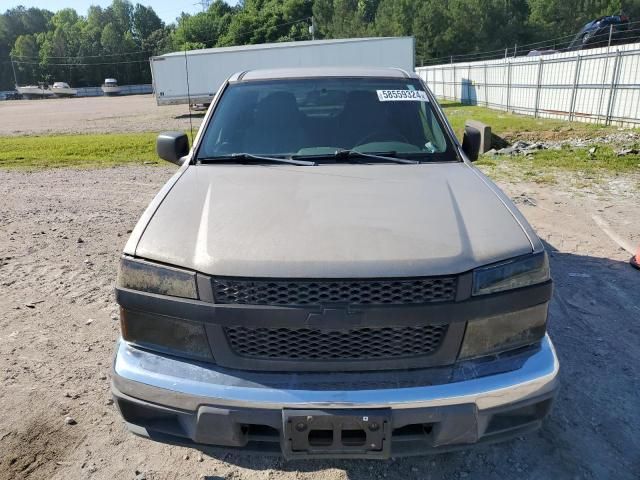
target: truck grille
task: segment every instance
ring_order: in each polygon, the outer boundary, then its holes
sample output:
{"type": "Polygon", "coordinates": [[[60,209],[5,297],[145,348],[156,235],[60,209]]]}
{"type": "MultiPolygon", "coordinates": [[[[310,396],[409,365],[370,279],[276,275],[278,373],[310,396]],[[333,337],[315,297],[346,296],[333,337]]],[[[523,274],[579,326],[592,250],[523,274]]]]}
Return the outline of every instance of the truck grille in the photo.
{"type": "Polygon", "coordinates": [[[230,327],[224,328],[231,350],[238,356],[254,358],[290,360],[347,360],[390,359],[433,354],[440,346],[445,336],[448,325],[423,325],[421,326],[369,328],[359,328],[337,331],[328,331],[316,329],[310,329],[230,327]]]}
{"type": "Polygon", "coordinates": [[[213,279],[213,289],[216,303],[229,304],[280,305],[324,305],[333,303],[356,305],[393,304],[417,304],[455,300],[457,287],[457,277],[433,277],[406,279],[396,279],[326,280],[311,281],[303,280],[247,280],[227,279],[218,277],[213,279]]]}

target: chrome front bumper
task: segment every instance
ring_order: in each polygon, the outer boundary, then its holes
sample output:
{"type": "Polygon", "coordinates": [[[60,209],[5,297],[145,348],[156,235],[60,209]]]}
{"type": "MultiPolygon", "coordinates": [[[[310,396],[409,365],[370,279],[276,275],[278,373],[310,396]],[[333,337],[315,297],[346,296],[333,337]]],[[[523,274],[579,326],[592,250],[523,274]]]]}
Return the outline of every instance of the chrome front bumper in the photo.
{"type": "Polygon", "coordinates": [[[550,410],[557,387],[559,364],[551,341],[546,335],[540,346],[492,358],[458,363],[454,366],[419,370],[331,373],[295,373],[249,372],[226,369],[213,365],[184,360],[135,348],[120,340],[113,365],[112,391],[118,407],[129,429],[134,433],[162,442],[192,445],[216,445],[293,458],[385,458],[392,456],[415,455],[467,447],[473,444],[499,441],[537,429],[550,410]],[[389,420],[384,451],[363,453],[345,450],[318,453],[313,451],[295,452],[289,447],[284,420],[297,413],[331,415],[382,415],[389,420]]]}
{"type": "MultiPolygon", "coordinates": [[[[403,325],[423,325],[425,317],[434,323],[449,324],[448,337],[455,325],[459,334],[445,360],[416,364],[411,357],[383,363],[338,361],[316,362],[275,362],[271,360],[242,357],[231,350],[224,339],[224,328],[240,324],[258,328],[264,325],[264,317],[283,329],[309,325],[314,309],[250,305],[214,304],[211,279],[205,277],[202,290],[209,301],[178,298],[119,288],[115,292],[122,309],[195,322],[205,327],[216,364],[180,358],[139,348],[120,340],[114,360],[112,390],[118,407],[129,427],[136,433],[159,439],[164,435],[195,443],[244,447],[269,436],[281,442],[285,456],[288,428],[282,423],[307,411],[324,412],[307,416],[332,416],[338,419],[356,414],[366,418],[378,415],[391,430],[383,442],[416,441],[421,445],[415,451],[457,444],[466,445],[537,427],[550,410],[557,384],[558,362],[551,340],[546,335],[539,344],[484,358],[455,362],[466,324],[479,319],[519,312],[539,305],[546,306],[551,294],[551,282],[475,298],[471,296],[471,278],[468,274],[457,302],[422,305],[404,305],[402,311],[403,325]]],[[[372,328],[387,326],[390,312],[387,307],[371,306],[358,321],[372,328]]],[[[328,319],[314,319],[319,329],[328,319]]],[[[333,440],[339,437],[337,426],[333,440]]]]}
{"type": "MultiPolygon", "coordinates": [[[[197,410],[200,405],[269,409],[296,408],[383,408],[400,409],[473,404],[480,410],[496,408],[544,395],[555,390],[559,366],[554,347],[549,337],[545,336],[539,350],[529,356],[514,370],[481,376],[481,369],[468,369],[452,383],[434,384],[393,388],[365,388],[349,389],[305,388],[297,381],[306,374],[274,374],[258,375],[230,370],[219,371],[215,366],[186,361],[134,348],[120,340],[113,365],[113,382],[114,392],[158,405],[185,410],[197,410]],[[274,380],[269,382],[261,381],[267,378],[274,380]]],[[[379,373],[388,376],[390,372],[379,373]]]]}

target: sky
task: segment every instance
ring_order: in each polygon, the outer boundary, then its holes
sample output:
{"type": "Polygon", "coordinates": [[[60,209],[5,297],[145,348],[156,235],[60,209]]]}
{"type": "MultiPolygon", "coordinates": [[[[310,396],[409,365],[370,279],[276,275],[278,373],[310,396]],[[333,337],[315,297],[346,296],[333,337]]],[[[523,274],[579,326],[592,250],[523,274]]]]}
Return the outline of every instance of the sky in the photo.
{"type": "MultiPolygon", "coordinates": [[[[64,8],[74,8],[80,15],[86,15],[89,5],[99,5],[103,7],[107,7],[111,4],[111,0],[0,0],[0,12],[4,12],[7,9],[20,5],[27,7],[35,7],[47,9],[54,12],[64,8]]],[[[174,22],[181,12],[192,13],[196,13],[202,11],[202,7],[198,2],[201,0],[130,0],[132,4],[140,3],[146,6],[151,6],[161,19],[167,23],[174,22]]],[[[238,0],[225,0],[232,5],[236,4],[238,0]]]]}

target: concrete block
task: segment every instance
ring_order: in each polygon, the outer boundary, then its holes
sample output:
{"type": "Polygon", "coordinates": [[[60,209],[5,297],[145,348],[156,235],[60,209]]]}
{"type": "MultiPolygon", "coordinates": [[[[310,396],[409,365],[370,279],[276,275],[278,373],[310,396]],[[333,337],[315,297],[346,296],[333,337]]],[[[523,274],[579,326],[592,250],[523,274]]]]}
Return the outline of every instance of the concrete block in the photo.
{"type": "Polygon", "coordinates": [[[481,141],[480,154],[486,153],[492,148],[491,146],[492,142],[491,127],[481,122],[474,120],[468,120],[465,122],[465,126],[469,126],[474,128],[481,132],[481,141]]]}

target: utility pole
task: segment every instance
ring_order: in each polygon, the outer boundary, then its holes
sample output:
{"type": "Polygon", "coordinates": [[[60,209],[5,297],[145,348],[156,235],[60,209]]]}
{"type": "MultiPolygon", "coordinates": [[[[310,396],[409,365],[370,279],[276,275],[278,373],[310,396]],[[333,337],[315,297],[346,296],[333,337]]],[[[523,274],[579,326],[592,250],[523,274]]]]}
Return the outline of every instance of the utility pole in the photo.
{"type": "Polygon", "coordinates": [[[211,1],[212,0],[201,0],[193,4],[195,5],[199,5],[202,7],[202,11],[205,12],[206,12],[210,5],[211,1]]]}
{"type": "Polygon", "coordinates": [[[311,34],[312,38],[312,40],[315,40],[315,34],[316,28],[315,19],[313,15],[311,18],[311,24],[309,27],[309,33],[311,34]]]}
{"type": "Polygon", "coordinates": [[[13,59],[12,57],[10,58],[13,72],[14,78],[14,83],[17,88],[18,85],[17,78],[14,64],[13,59]]]}

